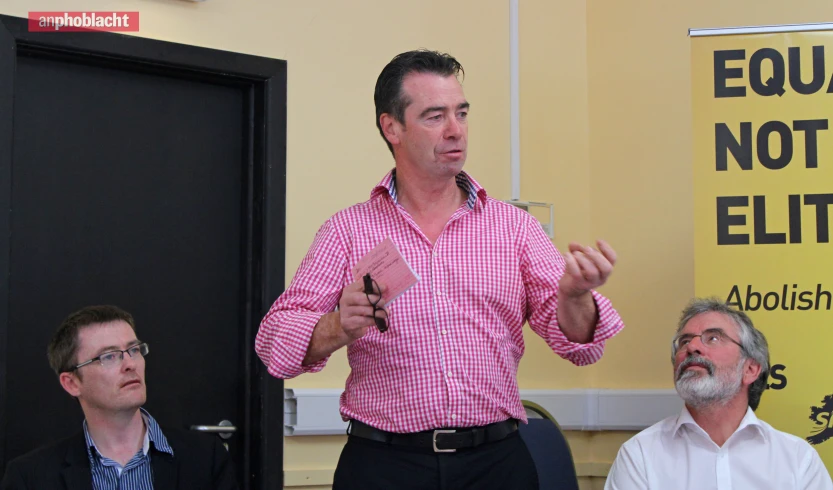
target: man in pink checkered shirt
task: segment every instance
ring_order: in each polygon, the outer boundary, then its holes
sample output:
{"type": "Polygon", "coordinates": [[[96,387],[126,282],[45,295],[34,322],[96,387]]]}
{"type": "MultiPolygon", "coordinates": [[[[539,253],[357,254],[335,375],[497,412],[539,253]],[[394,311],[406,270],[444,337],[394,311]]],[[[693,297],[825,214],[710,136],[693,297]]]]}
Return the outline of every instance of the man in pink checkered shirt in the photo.
{"type": "Polygon", "coordinates": [[[398,54],[381,72],[375,90],[376,124],[393,155],[396,165],[371,192],[369,200],[338,212],[323,224],[291,283],[263,320],[256,339],[256,351],[272,375],[282,379],[322,370],[332,352],[346,346],[351,369],[340,404],[342,418],[349,420],[348,439],[335,472],[333,489],[538,489],[536,468],[517,431],[518,423],[527,423],[517,384],[517,367],[524,351],[522,327],[526,322],[557,354],[577,365],[589,365],[602,357],[605,341],[623,329],[623,322],[608,300],[595,291],[611,275],[617,254],[602,240],[594,248],[573,243],[562,257],[532,215],[488,196],[485,190],[462,169],[467,155],[467,119],[469,108],[460,81],[464,72],[457,60],[446,54],[421,50],[398,54]],[[379,300],[385,284],[373,283],[373,294],[366,294],[363,280],[353,281],[351,270],[362,257],[387,237],[391,239],[421,280],[389,305],[379,300]]]}

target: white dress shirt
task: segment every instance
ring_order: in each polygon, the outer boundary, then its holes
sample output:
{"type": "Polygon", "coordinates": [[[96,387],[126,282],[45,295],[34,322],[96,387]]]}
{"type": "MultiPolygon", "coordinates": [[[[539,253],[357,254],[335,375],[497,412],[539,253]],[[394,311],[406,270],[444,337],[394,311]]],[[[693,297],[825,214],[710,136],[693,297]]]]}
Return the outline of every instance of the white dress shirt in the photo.
{"type": "Polygon", "coordinates": [[[720,448],[715,444],[684,407],[680,415],[669,417],[637,434],[621,447],[606,481],[605,490],[757,490],[765,489],[784,490],[833,490],[833,483],[816,450],[799,437],[779,431],[757,417],[749,407],[738,428],[720,448]]]}

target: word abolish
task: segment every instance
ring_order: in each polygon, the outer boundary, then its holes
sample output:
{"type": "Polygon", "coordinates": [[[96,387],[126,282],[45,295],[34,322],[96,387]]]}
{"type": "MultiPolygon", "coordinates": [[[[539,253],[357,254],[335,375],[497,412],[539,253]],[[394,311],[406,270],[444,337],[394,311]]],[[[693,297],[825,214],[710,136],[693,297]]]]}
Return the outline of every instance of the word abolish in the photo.
{"type": "Polygon", "coordinates": [[[726,305],[733,306],[742,311],[756,311],[762,308],[767,311],[782,310],[786,311],[801,310],[817,310],[822,309],[830,311],[833,298],[830,291],[824,290],[822,284],[817,284],[815,290],[798,290],[798,284],[793,284],[791,289],[788,289],[788,285],[784,284],[781,291],[755,291],[751,285],[747,285],[745,296],[741,293],[741,288],[737,285],[733,286],[726,301],[726,305]]]}
{"type": "Polygon", "coordinates": [[[833,93],[833,77],[826,83],[824,46],[813,46],[811,58],[803,60],[812,64],[812,78],[808,81],[802,80],[802,58],[801,47],[789,47],[786,59],[782,53],[772,48],[764,48],[756,50],[749,59],[747,76],[742,67],[728,67],[729,61],[746,61],[746,50],[720,50],[714,52],[714,98],[739,97],[747,97],[747,86],[743,85],[729,86],[729,80],[744,79],[753,92],[761,96],[782,96],[786,91],[787,84],[794,92],[804,95],[812,94],[824,89],[828,93],[833,93]],[[764,79],[764,72],[773,74],[764,79]]]}

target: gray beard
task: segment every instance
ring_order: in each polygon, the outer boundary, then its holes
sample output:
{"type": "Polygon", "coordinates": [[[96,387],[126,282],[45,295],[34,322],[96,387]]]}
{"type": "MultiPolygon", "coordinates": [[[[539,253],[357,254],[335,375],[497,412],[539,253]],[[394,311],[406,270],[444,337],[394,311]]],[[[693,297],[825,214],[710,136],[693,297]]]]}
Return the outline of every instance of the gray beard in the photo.
{"type": "Polygon", "coordinates": [[[699,409],[710,406],[721,406],[729,402],[740,390],[742,386],[742,378],[744,359],[740,361],[734,370],[728,369],[721,370],[715,374],[716,369],[713,363],[702,357],[692,357],[680,364],[676,378],[675,387],[679,395],[688,405],[699,409]],[[708,373],[703,373],[692,371],[681,371],[694,362],[701,363],[707,367],[708,373]]]}

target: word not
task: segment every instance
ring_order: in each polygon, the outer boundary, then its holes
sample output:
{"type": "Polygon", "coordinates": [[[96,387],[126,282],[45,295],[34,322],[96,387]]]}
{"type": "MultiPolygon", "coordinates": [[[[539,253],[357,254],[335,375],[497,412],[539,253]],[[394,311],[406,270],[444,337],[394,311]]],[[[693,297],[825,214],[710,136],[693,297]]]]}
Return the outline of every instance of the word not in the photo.
{"type": "MultiPolygon", "coordinates": [[[[812,120],[796,120],[792,122],[792,128],[782,121],[768,121],[761,125],[756,134],[755,146],[757,159],[763,167],[772,170],[779,170],[784,168],[793,160],[793,132],[804,132],[805,148],[805,168],[818,168],[818,131],[828,130],[828,119],[814,119],[812,120]],[[774,134],[780,139],[780,151],[779,155],[773,155],[770,143],[774,134]]],[[[732,154],[739,167],[743,170],[753,170],[752,122],[740,122],[740,142],[726,123],[715,123],[715,162],[717,171],[728,171],[728,153],[732,154]]]]}

